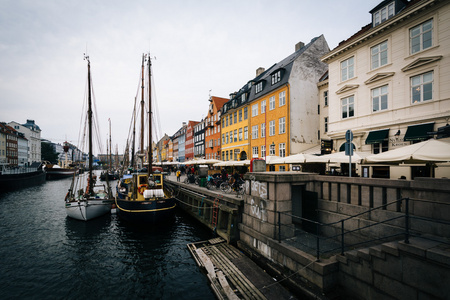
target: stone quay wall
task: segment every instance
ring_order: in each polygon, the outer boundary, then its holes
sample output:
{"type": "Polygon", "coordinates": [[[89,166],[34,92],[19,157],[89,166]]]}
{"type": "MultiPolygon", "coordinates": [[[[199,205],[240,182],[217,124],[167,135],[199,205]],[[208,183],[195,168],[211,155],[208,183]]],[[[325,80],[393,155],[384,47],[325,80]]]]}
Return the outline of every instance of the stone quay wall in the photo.
{"type": "MultiPolygon", "coordinates": [[[[450,275],[450,253],[448,244],[450,235],[450,179],[417,178],[413,180],[400,180],[340,177],[294,172],[262,172],[246,174],[246,190],[242,222],[239,226],[241,247],[252,254],[293,274],[299,275],[310,285],[314,286],[324,293],[329,293],[337,289],[353,297],[361,299],[372,298],[402,298],[417,299],[423,296],[440,298],[442,291],[450,293],[448,285],[436,282],[429,274],[435,272],[448,279],[450,275]],[[310,205],[315,213],[316,221],[323,224],[332,223],[383,205],[383,208],[361,216],[345,223],[345,231],[357,230],[372,224],[378,225],[345,236],[345,243],[355,243],[392,235],[391,241],[384,241],[340,254],[318,260],[315,255],[301,250],[284,241],[295,236],[295,225],[302,227],[304,222],[299,218],[311,215],[310,205]],[[401,198],[409,198],[410,232],[415,237],[409,238],[409,243],[405,243],[405,201],[386,205],[401,198]],[[399,217],[391,222],[384,222],[395,217],[399,217]],[[425,286],[415,283],[425,281],[425,286]],[[395,251],[390,243],[396,243],[395,251]],[[404,291],[406,296],[398,296],[404,291]],[[419,272],[423,268],[428,272],[419,272]]],[[[333,236],[339,233],[341,229],[338,222],[335,226],[321,227],[320,236],[333,236]]]]}

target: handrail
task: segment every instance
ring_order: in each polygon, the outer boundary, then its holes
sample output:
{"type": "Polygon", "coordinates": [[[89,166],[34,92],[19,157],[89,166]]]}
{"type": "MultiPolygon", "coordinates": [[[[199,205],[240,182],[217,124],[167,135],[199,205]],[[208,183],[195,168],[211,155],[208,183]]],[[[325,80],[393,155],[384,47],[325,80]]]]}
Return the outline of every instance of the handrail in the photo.
{"type": "MultiPolygon", "coordinates": [[[[404,242],[409,244],[409,239],[411,235],[411,220],[415,219],[433,222],[441,224],[450,224],[449,222],[417,216],[411,216],[409,212],[409,204],[410,198],[404,197],[388,203],[386,203],[363,212],[350,216],[334,222],[324,223],[296,216],[288,213],[278,212],[278,242],[281,243],[281,227],[290,225],[281,225],[281,214],[298,220],[305,221],[312,225],[315,225],[316,229],[315,238],[316,236],[316,260],[320,262],[320,255],[326,253],[333,252],[340,249],[341,254],[344,254],[346,248],[358,246],[363,244],[372,243],[376,241],[391,239],[397,236],[404,236],[404,242]],[[348,235],[363,231],[368,228],[384,224],[401,219],[405,219],[403,232],[396,233],[379,237],[372,238],[351,244],[346,244],[345,241],[348,235]],[[400,215],[380,221],[372,221],[372,223],[365,226],[345,231],[345,226],[346,222],[353,220],[363,215],[368,214],[374,211],[384,209],[388,206],[399,203],[401,204],[405,202],[403,213],[403,215],[400,215]],[[320,249],[320,241],[328,241],[326,240],[340,241],[340,246],[332,249],[320,249]],[[323,227],[332,227],[340,231],[334,235],[323,237],[319,235],[323,227]],[[338,223],[340,226],[336,226],[338,223]]],[[[310,245],[302,244],[302,246],[313,249],[310,245]]],[[[450,242],[442,240],[443,243],[450,244],[450,242]]],[[[430,237],[422,237],[432,240],[430,237]]],[[[399,231],[402,228],[398,225],[399,231]]],[[[418,234],[412,234],[415,236],[418,234]]]]}

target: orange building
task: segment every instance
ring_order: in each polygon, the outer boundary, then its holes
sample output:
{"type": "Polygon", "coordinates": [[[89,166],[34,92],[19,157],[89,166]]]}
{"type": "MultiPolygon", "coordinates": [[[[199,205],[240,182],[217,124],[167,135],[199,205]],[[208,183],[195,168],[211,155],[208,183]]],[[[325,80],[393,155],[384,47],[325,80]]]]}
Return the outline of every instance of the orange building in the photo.
{"type": "Polygon", "coordinates": [[[223,106],[228,100],[227,98],[223,98],[219,97],[211,96],[209,100],[210,102],[208,113],[205,122],[205,159],[220,159],[221,141],[220,133],[221,131],[221,125],[220,121],[221,117],[221,110],[223,106]]]}

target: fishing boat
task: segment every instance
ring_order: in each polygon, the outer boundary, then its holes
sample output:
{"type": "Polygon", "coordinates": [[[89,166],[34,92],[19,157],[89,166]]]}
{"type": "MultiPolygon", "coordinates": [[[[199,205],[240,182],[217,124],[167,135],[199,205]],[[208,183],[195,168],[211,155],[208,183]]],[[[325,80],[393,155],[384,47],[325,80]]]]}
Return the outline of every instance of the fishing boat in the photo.
{"type": "Polygon", "coordinates": [[[88,174],[74,174],[71,184],[65,199],[65,205],[67,216],[79,220],[87,221],[91,219],[96,218],[111,212],[113,201],[114,202],[112,192],[107,179],[106,184],[97,184],[97,178],[93,171],[93,137],[92,102],[90,65],[89,56],[84,56],[88,63],[88,103],[87,107],[88,131],[88,140],[89,150],[88,154],[89,160],[89,170],[88,174]]]}
{"type": "MultiPolygon", "coordinates": [[[[166,189],[164,185],[164,176],[161,168],[152,166],[153,157],[151,144],[152,138],[152,119],[151,66],[151,62],[150,55],[143,55],[142,59],[141,74],[142,86],[140,104],[141,122],[140,149],[136,155],[140,160],[140,170],[135,172],[134,134],[133,134],[131,167],[129,173],[122,176],[118,184],[116,196],[115,200],[117,213],[120,218],[131,223],[144,224],[142,223],[152,224],[161,223],[165,221],[170,221],[173,217],[176,205],[176,201],[171,192],[166,189]],[[144,70],[145,60],[147,60],[148,74],[148,113],[149,111],[148,124],[147,162],[145,165],[144,136],[144,113],[145,109],[144,90],[144,70]]],[[[136,120],[136,102],[132,120],[136,120]]],[[[133,132],[135,132],[135,121],[134,123],[133,132]]]]}

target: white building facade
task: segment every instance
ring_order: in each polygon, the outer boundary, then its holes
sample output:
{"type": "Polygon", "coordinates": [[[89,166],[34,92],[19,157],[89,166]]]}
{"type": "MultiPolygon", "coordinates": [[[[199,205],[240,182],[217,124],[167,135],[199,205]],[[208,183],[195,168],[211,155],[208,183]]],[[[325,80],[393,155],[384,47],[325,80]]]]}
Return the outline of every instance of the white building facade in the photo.
{"type": "Polygon", "coordinates": [[[328,135],[333,141],[333,151],[342,151],[345,140],[345,132],[350,129],[354,135],[353,143],[356,150],[375,154],[425,140],[433,136],[431,133],[448,124],[450,117],[450,24],[450,1],[428,0],[408,2],[398,0],[383,1],[371,11],[372,22],[323,57],[322,61],[329,64],[328,98],[328,135]]]}

